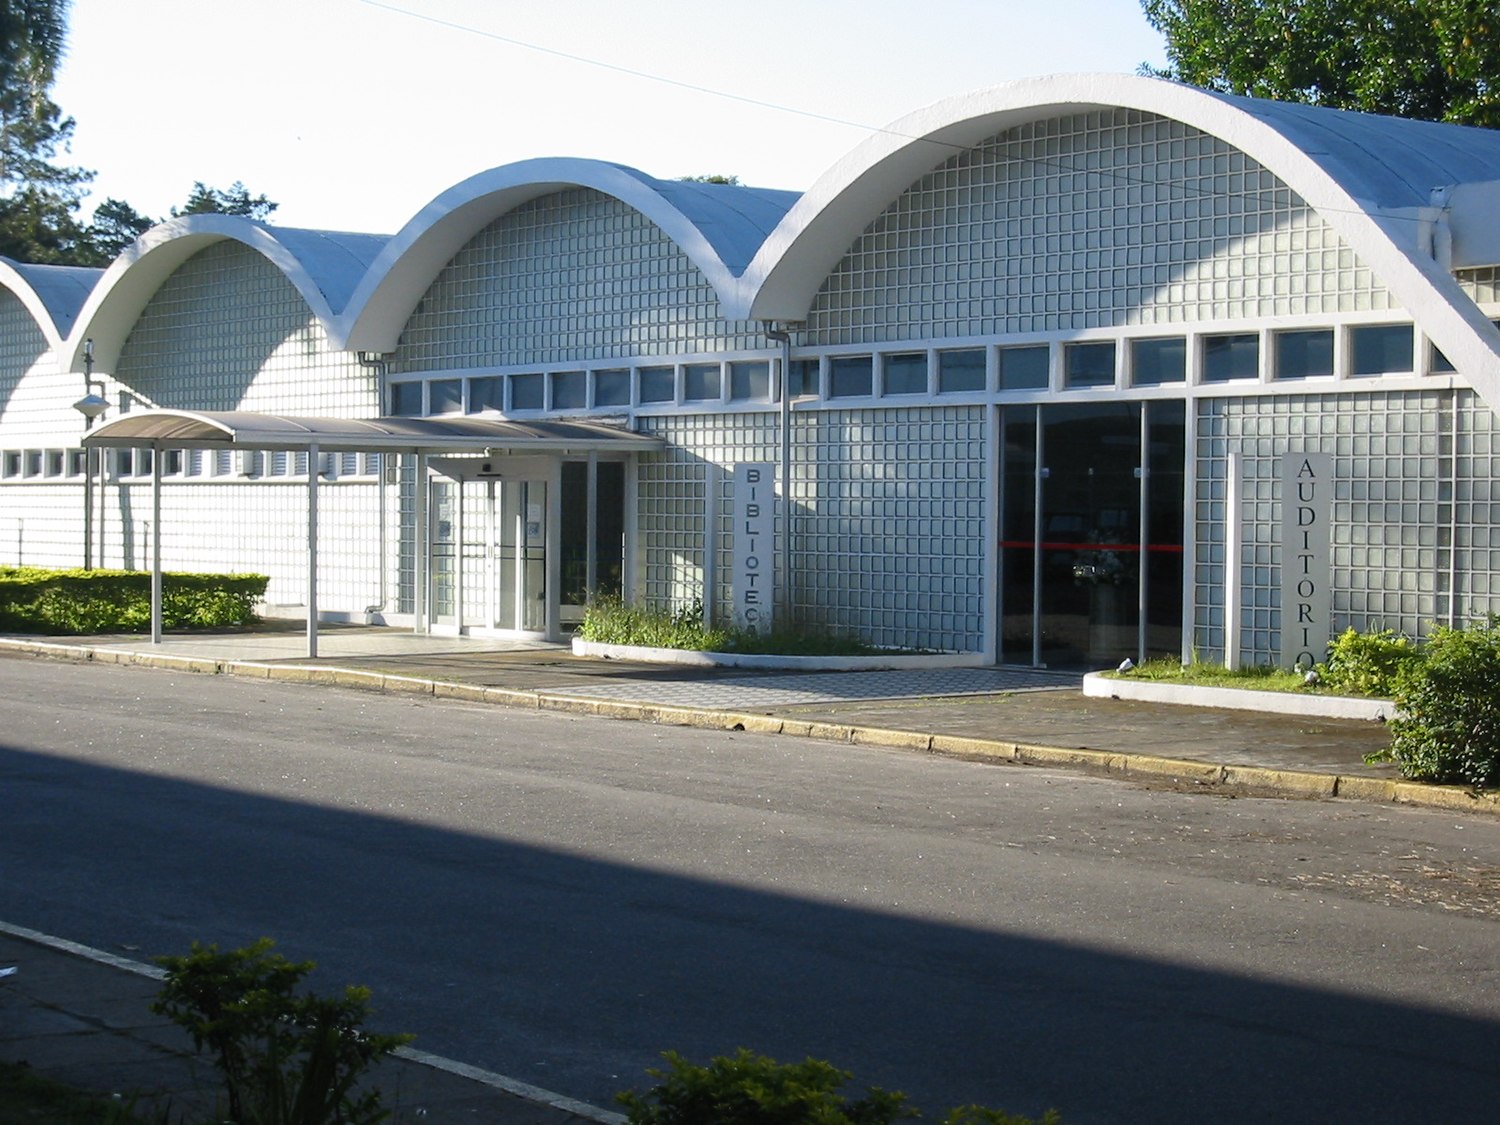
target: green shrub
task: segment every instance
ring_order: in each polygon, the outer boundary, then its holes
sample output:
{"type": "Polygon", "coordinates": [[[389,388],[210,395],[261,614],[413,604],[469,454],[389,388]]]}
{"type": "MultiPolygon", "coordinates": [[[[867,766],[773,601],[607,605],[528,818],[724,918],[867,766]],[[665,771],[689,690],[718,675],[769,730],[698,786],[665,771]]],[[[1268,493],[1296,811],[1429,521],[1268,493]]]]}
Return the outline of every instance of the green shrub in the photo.
{"type": "Polygon", "coordinates": [[[863,642],[824,631],[780,628],[764,633],[727,627],[707,628],[703,620],[704,612],[701,599],[669,611],[628,604],[616,597],[598,598],[587,605],[578,634],[583,640],[599,643],[700,651],[793,655],[868,655],[881,651],[863,642]]]}
{"type": "MultiPolygon", "coordinates": [[[[782,1064],[741,1047],[733,1056],[716,1056],[705,1066],[691,1063],[675,1052],[666,1052],[667,1068],[647,1071],[658,1083],[643,1093],[632,1090],[616,1095],[631,1125],[888,1125],[896,1120],[920,1118],[902,1094],[872,1087],[852,1100],[840,1091],[853,1077],[825,1061],[809,1058],[800,1063],[782,1064]]],[[[942,1119],[943,1125],[1061,1125],[1057,1113],[1050,1111],[1039,1121],[979,1106],[954,1108],[942,1119]]]]}
{"type": "MultiPolygon", "coordinates": [[[[0,567],[0,629],[9,631],[72,634],[145,631],[150,628],[151,600],[151,574],[144,572],[104,570],[55,570],[27,567],[0,567]]],[[[264,575],[244,574],[222,575],[171,572],[162,575],[162,620],[164,629],[227,627],[254,621],[254,608],[263,596],[269,579],[264,575]]]]}
{"type": "Polygon", "coordinates": [[[387,1117],[379,1089],[354,1090],[370,1066],[409,1040],[410,1036],[369,1034],[360,1027],[369,1014],[369,990],[352,986],[335,998],[294,992],[314,964],[292,962],[273,951],[274,942],[264,938],[242,949],[220,952],[216,946],[194,943],[188,955],[157,958],[167,975],[152,1009],[190,1032],[197,1050],[208,1050],[222,1074],[227,1101],[227,1121],[235,1125],[370,1125],[387,1117]]]}
{"type": "Polygon", "coordinates": [[[1352,694],[1389,698],[1394,693],[1396,682],[1402,670],[1422,659],[1422,652],[1411,639],[1389,630],[1362,633],[1350,628],[1329,643],[1329,658],[1322,671],[1322,678],[1329,687],[1352,694]]]}
{"type": "Polygon", "coordinates": [[[1368,757],[1368,761],[1394,761],[1405,778],[1443,784],[1466,784],[1480,789],[1500,785],[1500,617],[1492,615],[1484,622],[1463,629],[1437,626],[1422,647],[1423,659],[1407,662],[1397,675],[1393,697],[1398,713],[1390,724],[1392,739],[1389,748],[1368,757]]]}

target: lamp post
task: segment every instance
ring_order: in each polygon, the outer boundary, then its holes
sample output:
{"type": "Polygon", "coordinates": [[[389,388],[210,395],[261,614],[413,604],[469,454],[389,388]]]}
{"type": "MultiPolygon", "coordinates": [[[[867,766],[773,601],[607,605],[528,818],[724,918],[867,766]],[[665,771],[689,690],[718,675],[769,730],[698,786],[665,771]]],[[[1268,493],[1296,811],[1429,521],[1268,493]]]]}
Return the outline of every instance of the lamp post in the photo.
{"type": "MultiPolygon", "coordinates": [[[[95,390],[95,382],[93,378],[93,342],[91,338],[84,341],[84,370],[87,394],[72,405],[83,416],[85,420],[85,435],[89,431],[97,418],[104,414],[108,407],[108,401],[95,390]]],[[[93,569],[93,484],[96,455],[94,448],[85,448],[84,513],[84,570],[93,569]]]]}

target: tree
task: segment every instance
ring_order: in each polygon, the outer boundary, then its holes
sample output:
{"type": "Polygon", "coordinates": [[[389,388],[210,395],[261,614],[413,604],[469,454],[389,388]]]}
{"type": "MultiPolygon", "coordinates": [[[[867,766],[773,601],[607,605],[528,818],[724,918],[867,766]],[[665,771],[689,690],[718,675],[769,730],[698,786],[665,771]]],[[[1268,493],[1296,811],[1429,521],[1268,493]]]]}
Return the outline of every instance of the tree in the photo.
{"type": "Polygon", "coordinates": [[[244,216],[256,220],[264,220],[280,206],[263,195],[251,197],[246,186],[238,180],[227,190],[209,188],[201,180],[194,184],[191,194],[182,208],[172,208],[172,217],[196,214],[213,213],[244,216]]]}
{"type": "Polygon", "coordinates": [[[1383,114],[1500,128],[1500,16],[1492,4],[1465,0],[1141,0],[1146,19],[1167,38],[1168,68],[1144,71],[1212,90],[1383,114]]]}
{"type": "Polygon", "coordinates": [[[711,174],[685,176],[680,178],[680,182],[687,182],[737,186],[742,182],[737,175],[711,174]]]}
{"type": "Polygon", "coordinates": [[[79,242],[77,264],[105,266],[159,221],[141,214],[128,203],[108,197],[96,207],[91,221],[79,242]]]}
{"type": "Polygon", "coordinates": [[[69,261],[82,229],[74,214],[92,172],[52,163],[59,152],[65,150],[75,123],[64,116],[48,96],[66,39],[68,0],[0,0],[0,254],[25,260],[44,262],[69,261]]]}

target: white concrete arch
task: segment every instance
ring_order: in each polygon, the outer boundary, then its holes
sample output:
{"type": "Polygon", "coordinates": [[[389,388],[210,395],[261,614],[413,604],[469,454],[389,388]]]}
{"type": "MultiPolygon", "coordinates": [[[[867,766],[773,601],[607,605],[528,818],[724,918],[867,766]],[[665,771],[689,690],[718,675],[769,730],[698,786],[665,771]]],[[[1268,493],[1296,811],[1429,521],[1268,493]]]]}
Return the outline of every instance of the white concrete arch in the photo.
{"type": "Polygon", "coordinates": [[[296,288],[331,337],[336,319],[318,275],[318,262],[308,262],[284,243],[277,229],[239,216],[205,214],[178,217],[150,229],[109,266],[91,293],[61,349],[60,360],[63,370],[81,370],[84,340],[93,338],[96,368],[113,372],[127,337],[151,298],[166,280],[194,254],[221,241],[237,241],[266,257],[296,288]]]}
{"type": "Polygon", "coordinates": [[[1423,190],[1500,179],[1500,139],[1484,131],[1222,96],[1172,82],[1124,75],[1083,75],[1027,79],[942,101],[898,120],[851,151],[812,186],[765,241],[743,278],[744,306],[726,305],[725,315],[784,321],[803,321],[819,287],[862,230],[912,183],[951,155],[1017,125],[1054,116],[1110,108],[1133,109],[1177,120],[1221,139],[1252,157],[1289,185],[1340,234],[1493,408],[1500,411],[1500,336],[1422,241],[1415,213],[1429,200],[1416,187],[1421,176],[1449,178],[1447,184],[1425,183],[1423,190]]]}
{"type": "Polygon", "coordinates": [[[103,271],[71,267],[41,267],[17,263],[0,257],[0,286],[8,290],[20,301],[37,325],[51,350],[58,352],[69,329],[73,326],[77,312],[103,271]]]}
{"type": "MultiPolygon", "coordinates": [[[[745,236],[747,224],[729,213],[690,217],[665,190],[670,186],[625,166],[587,159],[546,158],[523,161],[482,172],[448,189],[426,206],[388,243],[350,299],[335,341],[347,350],[393,352],[407,320],[434,279],[462,247],[489,224],[524,203],[554,192],[580,187],[589,188],[618,199],[647,217],[692,260],[725,301],[736,293],[738,283],[708,231],[739,244],[745,236]]],[[[758,242],[766,231],[757,229],[750,232],[758,242]]]]}

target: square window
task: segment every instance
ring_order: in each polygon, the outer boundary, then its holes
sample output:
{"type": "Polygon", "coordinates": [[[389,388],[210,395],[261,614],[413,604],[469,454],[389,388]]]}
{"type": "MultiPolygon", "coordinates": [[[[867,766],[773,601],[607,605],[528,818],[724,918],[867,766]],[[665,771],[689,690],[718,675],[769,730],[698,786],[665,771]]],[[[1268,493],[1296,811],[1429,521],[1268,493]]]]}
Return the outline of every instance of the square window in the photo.
{"type": "Polygon", "coordinates": [[[54,450],[46,452],[46,475],[50,477],[62,476],[64,469],[64,451],[54,450]]]}
{"type": "Polygon", "coordinates": [[[1066,386],[1071,387],[1109,387],[1115,384],[1115,366],[1116,346],[1113,341],[1067,344],[1064,348],[1066,386]]]}
{"type": "Polygon", "coordinates": [[[581,371],[553,373],[550,377],[551,385],[551,409],[584,409],[587,405],[587,379],[585,373],[581,371]]]}
{"type": "MultiPolygon", "coordinates": [[[[999,386],[1002,391],[1045,389],[1049,386],[1050,368],[1050,348],[1044,345],[1002,348],[999,353],[999,386]]],[[[1113,382],[1112,365],[1112,355],[1110,361],[1111,369],[1110,382],[1113,382]]]]}
{"type": "Polygon", "coordinates": [[[790,368],[789,391],[790,397],[809,396],[817,396],[820,392],[820,361],[815,359],[791,360],[790,368]]]}
{"type": "Polygon", "coordinates": [[[730,363],[730,398],[736,401],[770,401],[770,364],[764,361],[746,361],[730,363]]]}
{"type": "Polygon", "coordinates": [[[1275,377],[1279,379],[1296,379],[1334,375],[1334,335],[1331,329],[1283,331],[1275,334],[1275,377]]]}
{"type": "Polygon", "coordinates": [[[469,382],[469,409],[471,413],[489,410],[504,412],[504,379],[498,376],[472,378],[469,382]]]}
{"type": "Polygon", "coordinates": [[[392,415],[408,417],[423,415],[423,384],[418,381],[406,382],[392,383],[389,388],[390,398],[390,410],[392,415]]]}
{"type": "Polygon", "coordinates": [[[889,354],[883,357],[883,393],[887,395],[916,394],[925,394],[928,390],[927,355],[922,352],[889,354]]]}
{"type": "Polygon", "coordinates": [[[1140,339],[1131,341],[1132,384],[1136,386],[1148,386],[1184,382],[1186,377],[1186,338],[1182,337],[1140,339]]]}
{"type": "Polygon", "coordinates": [[[544,408],[544,383],[542,375],[537,373],[528,373],[509,376],[510,390],[510,410],[540,410],[544,408]]]}
{"type": "Polygon", "coordinates": [[[651,403],[674,402],[676,398],[675,379],[675,370],[671,367],[647,367],[639,369],[640,396],[639,401],[643,403],[651,403]]]}
{"type": "Polygon", "coordinates": [[[1369,376],[1398,373],[1409,373],[1413,370],[1414,344],[1413,326],[1409,325],[1371,325],[1351,328],[1350,339],[1352,360],[1350,373],[1356,376],[1369,376]]]}
{"type": "Polygon", "coordinates": [[[834,357],[830,362],[830,398],[870,396],[873,392],[873,355],[834,357]]]}
{"type": "Polygon", "coordinates": [[[1203,382],[1220,382],[1259,378],[1259,335],[1254,333],[1241,333],[1229,335],[1209,336],[1203,338],[1203,382]]]}
{"type": "Polygon", "coordinates": [[[628,370],[602,370],[593,373],[594,389],[594,398],[593,403],[594,407],[630,405],[630,378],[628,370]]]}
{"type": "Polygon", "coordinates": [[[938,353],[938,371],[939,391],[943,393],[980,392],[986,390],[986,357],[984,349],[943,350],[938,353]]]}
{"type": "Polygon", "coordinates": [[[462,381],[458,379],[432,380],[429,385],[429,413],[436,414],[458,413],[462,411],[462,381]]]}
{"type": "Polygon", "coordinates": [[[22,458],[20,451],[8,451],[4,454],[3,465],[3,476],[7,478],[21,476],[22,458]]]}
{"type": "Polygon", "coordinates": [[[689,364],[684,367],[684,401],[713,401],[721,398],[721,372],[719,364],[689,364]]]}

